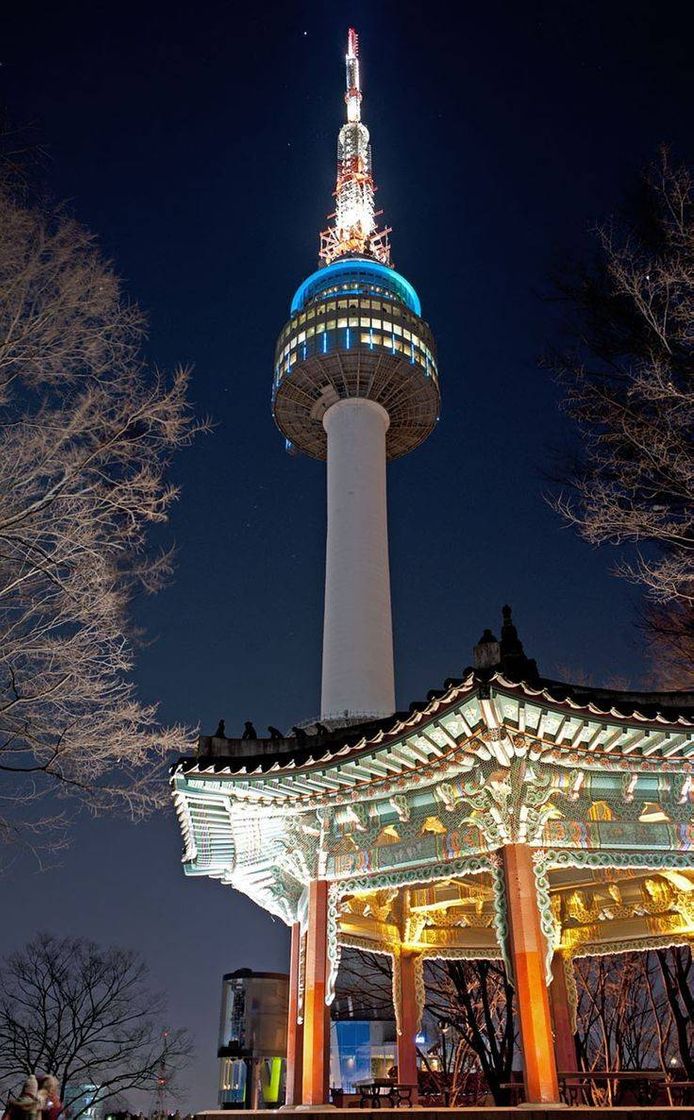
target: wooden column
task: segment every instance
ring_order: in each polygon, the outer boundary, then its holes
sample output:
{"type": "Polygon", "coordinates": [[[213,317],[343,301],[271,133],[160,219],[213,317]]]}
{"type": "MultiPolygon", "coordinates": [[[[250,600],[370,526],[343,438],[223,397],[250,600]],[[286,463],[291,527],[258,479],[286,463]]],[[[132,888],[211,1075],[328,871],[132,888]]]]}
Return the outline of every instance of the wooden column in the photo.
{"type": "Polygon", "coordinates": [[[325,1002],[327,971],[327,917],[328,883],[322,879],[309,884],[305,973],[302,1100],[303,1105],[323,1105],[328,1103],[330,1025],[329,1010],[325,1002]]]}
{"type": "MultiPolygon", "coordinates": [[[[417,1086],[416,1035],[419,1028],[416,983],[416,969],[417,955],[410,953],[403,953],[393,961],[393,967],[399,969],[399,1024],[400,1032],[397,1038],[397,1051],[398,1083],[417,1086]]],[[[417,1088],[412,1093],[412,1103],[417,1104],[417,1088]]]]}
{"type": "Polygon", "coordinates": [[[300,963],[302,936],[300,922],[295,922],[292,927],[291,934],[287,1036],[287,1061],[285,1103],[289,1106],[295,1106],[301,1103],[302,1097],[303,1057],[303,1023],[298,1023],[299,1006],[300,963]]]}
{"type": "MultiPolygon", "coordinates": [[[[577,1068],[576,1044],[572,1026],[565,970],[566,964],[564,956],[559,952],[555,952],[552,961],[552,983],[549,990],[550,1002],[554,1027],[555,1053],[557,1069],[561,1071],[569,1071],[577,1068]]],[[[572,967],[570,960],[567,964],[572,967]]]]}
{"type": "Polygon", "coordinates": [[[521,843],[504,846],[503,857],[509,924],[509,947],[521,1034],[526,1102],[530,1104],[560,1102],[548,994],[545,978],[545,938],[541,930],[531,849],[521,843]]]}

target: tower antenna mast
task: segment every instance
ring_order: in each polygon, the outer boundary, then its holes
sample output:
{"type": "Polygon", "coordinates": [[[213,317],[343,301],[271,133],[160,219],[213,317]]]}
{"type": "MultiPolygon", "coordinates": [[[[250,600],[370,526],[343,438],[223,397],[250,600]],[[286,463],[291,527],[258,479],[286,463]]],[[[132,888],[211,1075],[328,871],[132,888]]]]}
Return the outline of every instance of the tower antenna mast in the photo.
{"type": "Polygon", "coordinates": [[[320,234],[320,258],[326,265],[347,254],[371,257],[386,266],[390,266],[389,228],[377,229],[374,197],[376,189],[372,173],[372,157],[369,131],[361,119],[362,92],[361,88],[358,35],[354,27],[348,30],[347,52],[345,57],[346,73],[346,120],[339,132],[337,154],[336,210],[332,216],[334,224],[320,234]]]}
{"type": "Polygon", "coordinates": [[[168,1074],[167,1059],[168,1038],[169,1032],[166,1028],[162,1033],[163,1045],[163,1049],[157,1072],[157,1082],[155,1115],[159,1117],[159,1120],[163,1120],[166,1116],[166,1102],[169,1078],[168,1074]]]}

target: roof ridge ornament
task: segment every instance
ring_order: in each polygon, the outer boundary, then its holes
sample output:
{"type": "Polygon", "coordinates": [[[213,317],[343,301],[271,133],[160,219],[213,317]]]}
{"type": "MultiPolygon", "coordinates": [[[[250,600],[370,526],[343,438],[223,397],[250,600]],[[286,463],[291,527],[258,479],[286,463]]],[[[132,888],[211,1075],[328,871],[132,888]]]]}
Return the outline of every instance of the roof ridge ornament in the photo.
{"type": "Polygon", "coordinates": [[[525,655],[524,648],[512,619],[512,609],[508,604],[503,606],[501,636],[499,641],[490,629],[485,629],[480,640],[473,649],[473,664],[475,669],[480,671],[498,669],[512,681],[526,681],[531,683],[540,679],[536,661],[525,655]]]}

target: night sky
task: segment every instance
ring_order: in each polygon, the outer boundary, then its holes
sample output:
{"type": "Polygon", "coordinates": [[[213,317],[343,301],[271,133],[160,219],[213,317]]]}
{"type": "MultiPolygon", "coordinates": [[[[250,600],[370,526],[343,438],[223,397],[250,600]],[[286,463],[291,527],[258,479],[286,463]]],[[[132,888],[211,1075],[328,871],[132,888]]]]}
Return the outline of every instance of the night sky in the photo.
{"type": "MultiPolygon", "coordinates": [[[[555,387],[536,359],[556,337],[555,309],[542,296],[556,254],[584,247],[591,224],[613,211],[630,178],[665,141],[686,158],[691,126],[691,25],[685,2],[409,3],[117,3],[25,3],[4,12],[1,52],[4,97],[14,122],[31,121],[48,154],[45,182],[97,234],[128,288],[151,316],[150,352],[159,365],[194,364],[193,397],[216,428],[177,459],[173,475],[183,490],[165,538],[178,544],[178,569],[170,590],[134,608],[148,638],[136,673],[143,699],[160,701],[162,720],[199,723],[209,734],[223,716],[229,733],[239,733],[246,718],[283,727],[318,714],[324,551],[324,466],[286,453],[270,414],[273,349],[295,287],[317,264],[318,233],[331,209],[337,132],[342,119],[346,28],[353,23],[360,33],[365,121],[371,130],[379,202],[391,227],[394,265],[415,285],[437,340],[443,399],[441,422],[424,447],[389,468],[390,538],[398,703],[403,707],[466,666],[484,626],[499,627],[501,605],[508,600],[527,650],[545,675],[588,679],[595,684],[648,684],[649,665],[633,626],[635,591],[611,574],[615,553],[593,550],[562,525],[543,498],[552,452],[569,438],[555,387]]],[[[140,948],[170,999],[170,1024],[190,1026],[198,1046],[184,1105],[209,1108],[216,1100],[216,1037],[221,974],[243,966],[276,970],[287,967],[288,933],[249,901],[211,881],[183,879],[177,828],[172,813],[136,827],[122,821],[80,819],[58,867],[42,873],[20,858],[5,877],[0,951],[22,944],[39,927],[140,948]]]]}

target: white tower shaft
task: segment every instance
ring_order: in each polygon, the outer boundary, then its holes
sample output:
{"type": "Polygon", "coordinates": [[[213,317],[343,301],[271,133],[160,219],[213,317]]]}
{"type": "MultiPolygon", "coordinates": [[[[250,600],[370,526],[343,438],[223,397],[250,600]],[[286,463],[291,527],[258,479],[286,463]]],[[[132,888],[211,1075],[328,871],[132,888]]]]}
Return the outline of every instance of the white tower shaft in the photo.
{"type": "Polygon", "coordinates": [[[392,626],[387,527],[386,466],[386,435],[390,416],[380,404],[362,397],[337,401],[326,412],[322,421],[327,435],[327,541],[322,680],[321,718],[326,720],[350,717],[387,717],[395,711],[392,626]]]}

